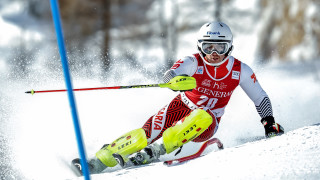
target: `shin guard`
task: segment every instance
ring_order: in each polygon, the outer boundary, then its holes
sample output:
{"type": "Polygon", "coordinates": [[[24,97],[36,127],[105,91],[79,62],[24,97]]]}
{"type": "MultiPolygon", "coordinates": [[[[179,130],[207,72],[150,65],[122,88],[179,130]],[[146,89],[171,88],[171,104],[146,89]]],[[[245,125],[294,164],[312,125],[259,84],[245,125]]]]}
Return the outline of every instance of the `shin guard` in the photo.
{"type": "Polygon", "coordinates": [[[123,135],[107,146],[102,148],[96,153],[96,157],[104,164],[109,167],[113,167],[117,165],[119,163],[114,159],[113,154],[115,153],[120,155],[128,160],[127,156],[131,154],[141,150],[147,146],[147,140],[145,132],[142,128],[141,128],[134,130],[127,133],[123,135]]]}
{"type": "Polygon", "coordinates": [[[182,123],[169,128],[163,133],[163,144],[166,150],[167,155],[168,154],[172,152],[176,149],[187,143],[192,140],[199,136],[202,133],[212,124],[213,120],[209,113],[201,109],[197,109],[193,111],[192,111],[190,115],[188,115],[182,123]]]}

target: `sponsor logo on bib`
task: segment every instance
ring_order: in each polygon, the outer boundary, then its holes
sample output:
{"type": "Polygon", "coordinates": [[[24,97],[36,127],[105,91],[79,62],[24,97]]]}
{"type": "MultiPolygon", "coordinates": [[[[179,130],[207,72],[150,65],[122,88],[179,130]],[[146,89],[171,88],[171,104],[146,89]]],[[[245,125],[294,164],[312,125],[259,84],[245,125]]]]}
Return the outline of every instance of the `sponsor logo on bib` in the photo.
{"type": "Polygon", "coordinates": [[[203,86],[210,87],[211,86],[211,82],[213,81],[206,79],[204,81],[203,80],[201,85],[203,86]]]}
{"type": "Polygon", "coordinates": [[[239,80],[240,76],[240,72],[238,71],[232,71],[232,79],[236,79],[239,80]]]}
{"type": "Polygon", "coordinates": [[[196,72],[196,74],[203,74],[203,70],[204,70],[203,66],[199,66],[196,72]]]}

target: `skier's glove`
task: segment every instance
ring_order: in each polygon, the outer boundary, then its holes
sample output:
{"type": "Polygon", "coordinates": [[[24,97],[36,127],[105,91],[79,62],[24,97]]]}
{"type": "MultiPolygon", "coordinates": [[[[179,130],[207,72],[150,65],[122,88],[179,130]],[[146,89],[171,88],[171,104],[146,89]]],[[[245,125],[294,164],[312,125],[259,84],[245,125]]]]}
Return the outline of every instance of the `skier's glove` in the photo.
{"type": "Polygon", "coordinates": [[[284,133],[284,129],[283,128],[280,124],[276,123],[275,124],[274,117],[272,116],[268,116],[266,117],[265,117],[261,119],[261,123],[264,125],[265,131],[265,136],[268,138],[283,134],[284,133]]]}
{"type": "Polygon", "coordinates": [[[185,75],[174,76],[168,83],[162,85],[162,87],[166,87],[169,88],[174,91],[189,91],[195,88],[196,86],[196,82],[195,78],[185,75]]]}

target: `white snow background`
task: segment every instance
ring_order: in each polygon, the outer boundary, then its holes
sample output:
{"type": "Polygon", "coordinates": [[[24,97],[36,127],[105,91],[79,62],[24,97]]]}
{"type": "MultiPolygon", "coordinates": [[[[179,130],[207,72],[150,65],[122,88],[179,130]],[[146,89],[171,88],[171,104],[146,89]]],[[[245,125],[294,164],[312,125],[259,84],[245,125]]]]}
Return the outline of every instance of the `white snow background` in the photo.
{"type": "MultiPolygon", "coordinates": [[[[223,117],[216,135],[224,144],[225,150],[219,151],[213,147],[211,153],[198,159],[176,166],[168,167],[160,163],[140,168],[119,171],[91,176],[92,179],[215,179],[320,179],[320,120],[319,116],[320,98],[320,75],[318,71],[320,64],[313,61],[306,63],[275,63],[263,66],[252,65],[252,55],[245,50],[249,45],[241,44],[234,38],[235,47],[234,56],[251,65],[257,76],[258,80],[269,96],[271,100],[276,121],[285,128],[286,134],[269,139],[260,139],[265,133],[253,103],[239,87],[234,93],[223,117]]],[[[59,89],[65,89],[62,75],[47,75],[35,66],[35,72],[28,81],[23,80],[1,79],[1,106],[8,111],[1,114],[1,129],[10,139],[10,155],[14,160],[13,165],[15,169],[19,170],[25,179],[41,180],[46,179],[79,179],[68,169],[67,165],[73,158],[78,157],[78,153],[67,95],[66,93],[47,93],[31,95],[23,93],[30,90],[59,89]]],[[[121,135],[133,129],[141,127],[147,119],[169,102],[177,93],[167,89],[150,88],[148,89],[109,90],[79,92],[75,92],[79,118],[86,147],[87,156],[92,157],[105,143],[109,143],[121,135]]],[[[130,85],[132,77],[140,76],[134,72],[129,71],[118,84],[104,84],[96,77],[89,79],[83,79],[73,76],[73,84],[74,88],[107,86],[112,85],[130,85]]],[[[10,33],[19,34],[19,28],[7,23],[0,17],[1,26],[6,35],[1,34],[1,47],[10,43],[10,33]]],[[[0,75],[6,78],[6,61],[0,60],[0,75]]],[[[141,77],[140,83],[157,83],[141,77]]],[[[194,42],[190,42],[190,47],[194,48],[194,42]]],[[[256,42],[254,35],[251,42],[256,42]]],[[[238,39],[245,38],[238,35],[238,39]]]]}

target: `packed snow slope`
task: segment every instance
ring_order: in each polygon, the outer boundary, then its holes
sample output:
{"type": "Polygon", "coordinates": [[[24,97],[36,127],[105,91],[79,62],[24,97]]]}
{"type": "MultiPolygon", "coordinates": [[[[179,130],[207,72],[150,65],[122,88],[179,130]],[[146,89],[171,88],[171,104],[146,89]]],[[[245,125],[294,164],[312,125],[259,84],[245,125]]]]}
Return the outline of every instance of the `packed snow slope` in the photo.
{"type": "MultiPolygon", "coordinates": [[[[160,163],[146,167],[112,172],[99,175],[92,175],[92,179],[235,179],[320,179],[320,132],[319,119],[320,96],[319,75],[314,70],[317,64],[304,64],[289,64],[264,67],[253,67],[259,81],[271,98],[276,121],[282,125],[287,133],[282,136],[266,140],[260,138],[264,135],[264,130],[253,103],[239,87],[234,93],[223,117],[216,135],[224,144],[225,150],[210,153],[206,156],[179,166],[167,167],[160,163]]],[[[69,169],[67,165],[73,158],[78,157],[78,153],[67,95],[66,93],[46,93],[30,95],[23,92],[33,89],[37,90],[52,89],[64,89],[64,83],[62,79],[44,76],[34,76],[33,81],[3,81],[4,86],[0,93],[6,102],[1,101],[3,109],[7,110],[3,114],[3,127],[4,131],[10,146],[7,152],[12,160],[13,171],[21,174],[22,179],[33,179],[37,180],[48,179],[77,179],[69,169]]],[[[88,158],[92,157],[105,143],[109,143],[128,131],[141,127],[148,118],[159,110],[178,94],[168,89],[149,88],[146,89],[110,90],[79,92],[75,92],[77,107],[88,158]]],[[[130,85],[130,75],[116,84],[103,84],[97,79],[84,80],[74,78],[74,88],[107,86],[112,85],[130,85]]],[[[141,83],[157,83],[147,80],[142,80],[141,83]]],[[[8,177],[7,172],[0,172],[8,177]]]]}
{"type": "Polygon", "coordinates": [[[239,146],[227,148],[221,151],[211,153],[200,158],[179,165],[168,167],[160,163],[135,169],[119,170],[121,171],[105,174],[93,175],[91,179],[137,179],[141,180],[158,179],[160,180],[167,179],[252,179],[319,179],[320,177],[320,124],[301,128],[289,132],[281,136],[266,140],[261,140],[254,142],[249,142],[239,146]]]}

